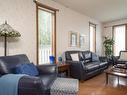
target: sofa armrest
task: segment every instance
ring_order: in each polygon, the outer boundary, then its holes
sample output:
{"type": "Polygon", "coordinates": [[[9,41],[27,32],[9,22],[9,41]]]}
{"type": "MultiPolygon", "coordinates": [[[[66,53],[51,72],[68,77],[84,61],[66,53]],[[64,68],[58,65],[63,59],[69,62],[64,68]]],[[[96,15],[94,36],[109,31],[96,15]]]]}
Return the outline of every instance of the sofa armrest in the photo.
{"type": "Polygon", "coordinates": [[[70,75],[75,78],[82,80],[86,72],[85,66],[83,61],[66,61],[66,63],[70,64],[70,75]]]}
{"type": "Polygon", "coordinates": [[[39,72],[39,74],[43,74],[41,75],[46,74],[56,74],[57,76],[58,69],[56,64],[47,64],[43,65],[38,65],[37,68],[39,72]]]}
{"type": "Polygon", "coordinates": [[[22,77],[19,81],[18,90],[18,95],[44,95],[42,94],[44,91],[44,86],[42,82],[39,77],[27,76],[22,77]]]}

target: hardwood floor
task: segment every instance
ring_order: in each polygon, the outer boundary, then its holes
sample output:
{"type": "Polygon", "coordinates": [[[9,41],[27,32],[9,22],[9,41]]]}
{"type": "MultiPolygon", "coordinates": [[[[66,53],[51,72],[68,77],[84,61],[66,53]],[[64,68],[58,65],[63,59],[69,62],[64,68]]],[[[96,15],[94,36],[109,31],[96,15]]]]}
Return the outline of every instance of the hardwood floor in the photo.
{"type": "Polygon", "coordinates": [[[79,95],[127,95],[127,79],[123,78],[120,78],[119,87],[117,83],[117,78],[114,76],[109,76],[109,83],[110,84],[106,85],[105,80],[105,74],[102,74],[98,75],[95,77],[83,82],[84,83],[80,82],[80,86],[79,95]]]}

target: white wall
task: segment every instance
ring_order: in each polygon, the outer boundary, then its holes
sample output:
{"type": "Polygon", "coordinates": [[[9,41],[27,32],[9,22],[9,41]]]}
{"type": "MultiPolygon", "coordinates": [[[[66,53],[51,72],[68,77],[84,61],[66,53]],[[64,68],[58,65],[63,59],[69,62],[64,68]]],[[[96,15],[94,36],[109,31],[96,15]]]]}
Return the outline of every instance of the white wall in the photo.
{"type": "MultiPolygon", "coordinates": [[[[16,30],[21,33],[21,38],[20,36],[19,40],[14,42],[14,41],[9,42],[8,45],[8,55],[18,54],[22,53],[27,54],[31,61],[36,62],[36,22],[35,24],[36,20],[36,14],[35,16],[36,11],[36,7],[32,0],[0,0],[0,24],[3,24],[7,19],[8,24],[9,24],[16,30]]],[[[0,55],[3,55],[4,48],[3,47],[3,43],[4,45],[3,41],[0,40],[0,55]]],[[[10,39],[8,40],[10,41],[10,39]]]]}
{"type": "MultiPolygon", "coordinates": [[[[34,0],[0,0],[0,24],[4,23],[5,20],[7,20],[10,25],[15,29],[20,32],[22,36],[17,40],[19,41],[11,41],[9,40],[8,46],[9,52],[8,50],[8,55],[23,53],[27,54],[31,61],[36,62],[36,7],[34,2],[32,1],[34,0]]],[[[91,18],[78,13],[55,2],[50,0],[40,0],[40,2],[53,7],[59,9],[59,11],[57,14],[57,55],[58,56],[63,52],[67,50],[74,49],[81,49],[79,48],[69,48],[68,41],[69,41],[68,36],[68,32],[71,31],[78,32],[86,35],[87,36],[86,41],[86,45],[84,49],[82,50],[88,50],[89,48],[89,21],[94,23],[97,24],[97,53],[101,55],[102,49],[101,34],[102,28],[101,23],[91,18]]],[[[3,39],[1,39],[0,42],[0,55],[3,55],[3,39]]]]}

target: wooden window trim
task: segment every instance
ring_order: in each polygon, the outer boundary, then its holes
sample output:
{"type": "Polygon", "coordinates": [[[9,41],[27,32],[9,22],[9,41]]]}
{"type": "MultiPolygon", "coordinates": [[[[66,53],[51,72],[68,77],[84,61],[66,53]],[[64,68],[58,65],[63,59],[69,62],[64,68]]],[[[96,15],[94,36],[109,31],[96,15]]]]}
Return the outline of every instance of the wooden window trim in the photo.
{"type": "Polygon", "coordinates": [[[35,0],[33,1],[37,4],[36,5],[41,7],[44,8],[54,11],[60,11],[58,9],[51,7],[47,5],[41,3],[35,0]]]}
{"type": "Polygon", "coordinates": [[[91,22],[89,22],[89,51],[90,49],[90,25],[94,25],[95,27],[95,54],[96,52],[96,26],[98,25],[91,22]]]}
{"type": "MultiPolygon", "coordinates": [[[[39,48],[38,41],[38,37],[39,39],[38,34],[39,31],[38,30],[38,11],[39,7],[41,7],[49,10],[54,11],[54,30],[52,35],[54,36],[52,36],[54,40],[53,41],[53,53],[56,58],[56,12],[59,11],[59,10],[51,7],[43,4],[35,0],[34,1],[36,4],[36,32],[37,30],[36,35],[36,48],[37,46],[36,52],[37,50],[36,54],[37,66],[39,64],[39,60],[38,51],[39,53],[38,46],[39,48]]],[[[55,61],[56,63],[56,59],[55,57],[55,61]]]]}
{"type": "Polygon", "coordinates": [[[39,7],[37,8],[43,11],[50,12],[48,13],[54,14],[55,12],[51,10],[45,8],[39,7]]]}
{"type": "Polygon", "coordinates": [[[123,24],[114,25],[111,27],[123,26],[123,25],[127,25],[127,23],[125,23],[123,24]]]}
{"type": "Polygon", "coordinates": [[[125,50],[127,50],[127,24],[125,24],[125,50]]]}

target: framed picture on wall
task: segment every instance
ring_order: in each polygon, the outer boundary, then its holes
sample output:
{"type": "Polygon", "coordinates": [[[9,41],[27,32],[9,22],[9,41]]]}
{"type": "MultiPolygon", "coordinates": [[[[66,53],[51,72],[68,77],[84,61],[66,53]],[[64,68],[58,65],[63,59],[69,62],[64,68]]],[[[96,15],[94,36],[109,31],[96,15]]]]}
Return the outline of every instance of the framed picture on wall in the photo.
{"type": "Polygon", "coordinates": [[[70,31],[69,34],[69,46],[72,47],[77,47],[78,45],[78,34],[79,33],[75,32],[70,31]]]}
{"type": "Polygon", "coordinates": [[[86,47],[85,46],[85,38],[86,36],[82,34],[80,34],[79,39],[79,44],[80,48],[86,47]]]}

